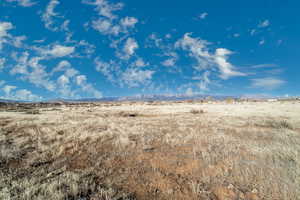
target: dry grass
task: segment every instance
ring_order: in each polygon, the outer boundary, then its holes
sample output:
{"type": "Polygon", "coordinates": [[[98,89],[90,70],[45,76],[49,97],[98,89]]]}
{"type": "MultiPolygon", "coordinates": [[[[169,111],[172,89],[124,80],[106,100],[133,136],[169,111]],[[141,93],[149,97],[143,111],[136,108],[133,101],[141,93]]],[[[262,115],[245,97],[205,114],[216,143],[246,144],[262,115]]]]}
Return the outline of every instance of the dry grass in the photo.
{"type": "Polygon", "coordinates": [[[262,126],[269,127],[277,129],[288,129],[293,130],[294,128],[292,124],[286,120],[267,120],[267,122],[266,120],[262,126]]]}
{"type": "Polygon", "coordinates": [[[193,109],[189,111],[191,112],[189,113],[196,114],[201,114],[205,113],[202,109],[198,110],[197,109],[193,109]]]}
{"type": "Polygon", "coordinates": [[[24,113],[29,114],[33,114],[33,115],[37,114],[41,114],[39,110],[37,109],[32,109],[28,110],[24,113]]]}
{"type": "Polygon", "coordinates": [[[89,104],[69,105],[45,109],[38,115],[27,114],[23,112],[0,112],[0,199],[101,199],[192,199],[215,200],[237,199],[252,200],[260,199],[273,200],[300,200],[300,102],[273,103],[205,104],[193,102],[187,103],[148,103],[135,103],[111,104],[89,104]]]}

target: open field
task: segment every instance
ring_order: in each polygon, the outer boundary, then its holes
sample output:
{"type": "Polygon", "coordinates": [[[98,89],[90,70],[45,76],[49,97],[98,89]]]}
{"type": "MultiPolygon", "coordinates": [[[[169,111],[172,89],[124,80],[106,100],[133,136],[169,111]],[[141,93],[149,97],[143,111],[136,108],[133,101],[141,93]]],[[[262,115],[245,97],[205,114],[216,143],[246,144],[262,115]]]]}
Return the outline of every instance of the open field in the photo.
{"type": "Polygon", "coordinates": [[[300,200],[300,101],[288,102],[257,102],[227,103],[223,102],[213,103],[184,102],[178,103],[172,102],[100,103],[54,105],[34,108],[1,108],[0,117],[0,199],[52,199],[89,200],[163,199],[244,200],[300,200]]]}

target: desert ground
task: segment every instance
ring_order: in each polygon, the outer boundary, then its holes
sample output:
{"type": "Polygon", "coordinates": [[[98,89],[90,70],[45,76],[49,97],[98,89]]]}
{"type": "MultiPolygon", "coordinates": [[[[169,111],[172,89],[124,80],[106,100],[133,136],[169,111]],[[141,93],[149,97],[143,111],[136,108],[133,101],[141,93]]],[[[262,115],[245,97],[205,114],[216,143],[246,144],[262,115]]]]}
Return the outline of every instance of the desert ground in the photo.
{"type": "Polygon", "coordinates": [[[144,200],[148,199],[235,200],[300,200],[300,101],[256,102],[194,102],[130,102],[55,104],[22,106],[13,104],[0,107],[0,199],[6,200],[13,199],[30,200],[34,199],[73,200],[120,200],[131,199],[144,200]]]}

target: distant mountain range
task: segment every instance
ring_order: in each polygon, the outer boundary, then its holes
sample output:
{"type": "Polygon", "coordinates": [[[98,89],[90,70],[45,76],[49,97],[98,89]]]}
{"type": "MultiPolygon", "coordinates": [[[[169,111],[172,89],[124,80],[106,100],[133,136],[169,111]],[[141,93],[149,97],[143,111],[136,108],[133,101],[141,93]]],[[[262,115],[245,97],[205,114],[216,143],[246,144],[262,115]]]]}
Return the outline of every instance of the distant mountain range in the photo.
{"type": "MultiPolygon", "coordinates": [[[[122,97],[113,97],[93,98],[71,99],[63,99],[65,98],[54,99],[42,101],[40,102],[47,102],[45,103],[54,102],[108,102],[129,101],[177,101],[192,100],[211,99],[218,100],[222,100],[230,98],[235,99],[267,99],[272,97],[267,96],[236,96],[214,95],[203,95],[199,94],[191,95],[181,94],[173,95],[163,94],[159,94],[157,95],[141,95],[122,97]]],[[[18,103],[30,102],[28,101],[22,101],[14,100],[0,99],[0,102],[11,103],[18,103]]],[[[277,98],[281,98],[283,97],[279,97],[277,98]]]]}
{"type": "Polygon", "coordinates": [[[98,102],[117,101],[173,101],[192,100],[196,100],[212,98],[215,99],[220,100],[228,98],[238,98],[240,97],[230,96],[222,96],[202,95],[185,95],[180,94],[176,95],[141,95],[122,97],[112,97],[96,98],[92,98],[72,99],[55,99],[47,101],[48,102],[55,102],[59,101],[64,102],[98,102]]]}
{"type": "Polygon", "coordinates": [[[5,103],[14,103],[23,102],[27,102],[25,101],[20,101],[14,100],[4,99],[0,99],[0,102],[5,103]]]}

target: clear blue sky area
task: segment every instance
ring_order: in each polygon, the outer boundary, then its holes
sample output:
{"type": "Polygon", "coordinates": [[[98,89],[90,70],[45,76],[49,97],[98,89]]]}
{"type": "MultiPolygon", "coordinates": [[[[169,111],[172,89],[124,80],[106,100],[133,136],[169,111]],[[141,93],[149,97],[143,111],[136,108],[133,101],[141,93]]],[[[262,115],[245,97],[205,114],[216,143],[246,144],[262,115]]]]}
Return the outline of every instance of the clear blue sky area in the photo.
{"type": "Polygon", "coordinates": [[[191,0],[187,1],[177,0],[153,0],[149,1],[131,0],[1,0],[0,5],[0,98],[22,100],[43,100],[57,98],[97,98],[111,96],[130,96],[142,94],[183,94],[240,95],[258,96],[262,95],[279,96],[300,96],[300,68],[299,64],[300,54],[300,0],[254,0],[250,1],[232,0],[191,0]]]}

